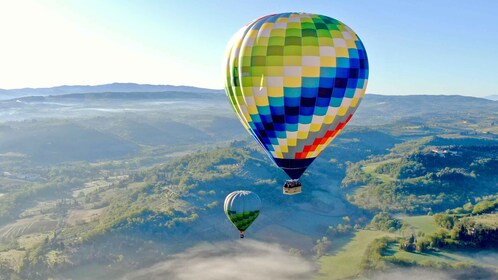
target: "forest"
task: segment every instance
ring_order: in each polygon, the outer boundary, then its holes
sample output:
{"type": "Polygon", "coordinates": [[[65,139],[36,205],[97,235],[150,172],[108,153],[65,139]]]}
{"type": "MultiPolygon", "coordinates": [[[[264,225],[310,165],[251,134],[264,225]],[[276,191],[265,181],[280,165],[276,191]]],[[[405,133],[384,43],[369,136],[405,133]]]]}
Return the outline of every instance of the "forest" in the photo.
{"type": "Polygon", "coordinates": [[[322,154],[302,177],[303,193],[292,197],[282,196],[282,184],[287,178],[267,157],[245,132],[233,115],[223,95],[215,92],[209,99],[200,93],[177,92],[173,94],[109,94],[86,94],[0,101],[0,106],[10,113],[0,124],[0,279],[77,279],[100,278],[111,275],[119,280],[132,272],[172,258],[202,244],[236,243],[237,234],[223,214],[222,206],[225,196],[233,190],[246,189],[259,194],[264,205],[259,217],[247,233],[247,238],[282,248],[288,255],[313,264],[315,279],[341,279],[399,267],[443,268],[455,278],[464,277],[470,270],[476,275],[495,276],[498,267],[484,264],[472,253],[494,254],[496,244],[498,192],[498,157],[497,104],[475,98],[434,96],[432,101],[420,100],[420,106],[442,106],[441,116],[428,115],[422,110],[415,110],[410,96],[390,99],[380,95],[368,95],[353,122],[322,154]],[[469,104],[464,114],[459,113],[462,98],[469,104]],[[394,109],[400,111],[388,119],[383,112],[394,109]],[[486,118],[478,117],[484,109],[486,118]]]}

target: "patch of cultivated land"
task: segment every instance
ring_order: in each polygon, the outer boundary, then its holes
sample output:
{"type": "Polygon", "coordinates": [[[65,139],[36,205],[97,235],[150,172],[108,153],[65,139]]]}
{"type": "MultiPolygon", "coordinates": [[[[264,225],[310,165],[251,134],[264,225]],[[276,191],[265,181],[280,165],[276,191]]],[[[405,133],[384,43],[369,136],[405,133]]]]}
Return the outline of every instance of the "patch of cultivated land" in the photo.
{"type": "Polygon", "coordinates": [[[94,181],[86,183],[85,182],[84,188],[75,190],[72,195],[75,199],[77,197],[82,193],[85,195],[87,195],[92,192],[94,191],[98,191],[100,188],[104,188],[110,186],[111,183],[108,182],[103,180],[96,180],[98,181],[94,181]]]}
{"type": "Polygon", "coordinates": [[[26,218],[38,215],[42,215],[46,213],[53,212],[57,205],[56,201],[41,201],[43,202],[38,202],[36,206],[25,210],[18,216],[21,218],[26,218]]]}
{"type": "Polygon", "coordinates": [[[488,214],[480,215],[476,217],[472,218],[474,219],[476,223],[484,225],[490,228],[498,228],[498,213],[494,214],[488,214]]]}
{"type": "MultiPolygon", "coordinates": [[[[361,271],[361,264],[362,258],[369,244],[374,240],[381,237],[390,235],[389,233],[380,231],[364,230],[360,230],[355,235],[348,243],[333,255],[320,257],[319,261],[320,267],[318,276],[316,278],[317,280],[321,279],[325,280],[342,279],[357,276],[361,271]]],[[[332,239],[332,248],[334,245],[334,239],[332,239]]]]}
{"type": "Polygon", "coordinates": [[[111,185],[127,179],[129,175],[120,175],[118,176],[114,176],[103,179],[93,180],[95,181],[86,182],[82,188],[73,191],[72,196],[72,197],[77,198],[82,192],[85,196],[93,192],[98,192],[111,186],[111,185]]]}
{"type": "Polygon", "coordinates": [[[104,208],[94,209],[70,210],[68,214],[67,223],[67,224],[72,226],[83,223],[87,223],[97,219],[106,208],[107,207],[102,207],[104,208]]]}
{"type": "Polygon", "coordinates": [[[53,230],[57,227],[58,222],[45,216],[40,215],[35,217],[30,218],[20,219],[13,223],[4,226],[0,228],[0,240],[9,240],[26,234],[39,233],[53,230]]]}
{"type": "Polygon", "coordinates": [[[20,248],[25,249],[31,249],[36,247],[40,244],[44,242],[47,237],[52,236],[53,236],[53,234],[47,233],[37,233],[33,234],[29,234],[20,236],[17,240],[17,242],[20,248]]]}

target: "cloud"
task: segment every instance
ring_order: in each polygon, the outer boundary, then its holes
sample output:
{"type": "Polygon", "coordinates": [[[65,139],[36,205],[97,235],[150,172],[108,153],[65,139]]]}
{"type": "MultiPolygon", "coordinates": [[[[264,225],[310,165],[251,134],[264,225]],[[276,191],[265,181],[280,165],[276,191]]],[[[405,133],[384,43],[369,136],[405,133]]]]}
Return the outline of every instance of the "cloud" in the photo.
{"type": "Polygon", "coordinates": [[[302,258],[290,255],[288,251],[278,245],[245,239],[234,242],[227,242],[197,246],[175,256],[171,259],[141,270],[125,275],[122,280],[160,279],[179,280],[213,280],[228,279],[232,280],[251,279],[270,279],[275,280],[286,279],[310,279],[314,273],[314,268],[312,263],[302,258]]]}
{"type": "Polygon", "coordinates": [[[468,253],[467,256],[473,259],[474,262],[486,265],[491,265],[497,267],[498,267],[498,252],[491,250],[487,251],[481,251],[472,253],[468,253]]]}
{"type": "MultiPolygon", "coordinates": [[[[168,260],[154,265],[125,275],[122,280],[164,279],[173,280],[219,280],[228,279],[232,280],[253,279],[289,280],[298,279],[312,279],[316,274],[316,264],[309,260],[290,255],[288,251],[277,244],[263,242],[245,239],[234,242],[225,242],[199,245],[173,256],[168,260]]],[[[407,280],[427,280],[480,279],[495,279],[496,275],[491,270],[483,269],[472,269],[452,270],[429,268],[398,268],[387,271],[380,271],[364,276],[360,276],[357,280],[396,280],[400,279],[407,280]]],[[[483,264],[496,265],[497,253],[492,251],[469,254],[469,257],[483,264]]]]}
{"type": "MultiPolygon", "coordinates": [[[[366,279],[372,280],[396,280],[400,279],[407,280],[457,280],[480,279],[497,279],[497,274],[498,275],[494,269],[481,267],[481,268],[473,267],[475,268],[449,269],[423,268],[416,268],[394,269],[389,271],[379,272],[375,272],[366,279]]],[[[361,276],[358,280],[365,280],[361,276]]],[[[493,263],[496,265],[496,258],[493,263]]]]}

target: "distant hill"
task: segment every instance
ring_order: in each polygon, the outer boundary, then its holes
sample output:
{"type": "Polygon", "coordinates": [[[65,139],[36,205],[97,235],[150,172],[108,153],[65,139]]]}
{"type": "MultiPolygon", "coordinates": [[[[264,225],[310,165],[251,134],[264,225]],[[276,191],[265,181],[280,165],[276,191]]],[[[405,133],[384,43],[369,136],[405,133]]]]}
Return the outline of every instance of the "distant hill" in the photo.
{"type": "Polygon", "coordinates": [[[93,161],[108,158],[121,158],[127,156],[134,155],[139,150],[139,146],[127,139],[108,132],[104,132],[82,126],[75,123],[52,123],[48,122],[44,124],[37,123],[36,125],[28,124],[22,127],[17,127],[13,129],[6,127],[0,128],[0,153],[11,152],[27,155],[33,161],[39,163],[48,164],[69,161],[93,161]]]}
{"type": "Polygon", "coordinates": [[[413,95],[401,96],[391,95],[367,94],[364,99],[361,108],[369,107],[383,113],[396,112],[401,109],[405,110],[410,109],[410,113],[418,115],[439,113],[449,110],[457,112],[470,109],[469,107],[477,106],[485,108],[497,108],[498,104],[497,102],[490,102],[487,100],[482,98],[456,95],[413,95]]]}
{"type": "MultiPolygon", "coordinates": [[[[302,194],[290,197],[282,195],[282,184],[286,178],[285,173],[278,169],[240,125],[223,91],[196,89],[191,90],[125,91],[121,90],[18,97],[0,101],[0,279],[139,279],[124,273],[149,270],[159,262],[177,258],[180,262],[164,264],[164,275],[171,275],[167,269],[181,263],[197,265],[188,258],[194,254],[206,259],[221,254],[234,258],[232,247],[239,235],[223,214],[223,202],[226,195],[237,188],[258,192],[264,205],[262,214],[247,233],[250,240],[281,247],[287,255],[272,258],[287,264],[298,255],[310,260],[310,267],[330,267],[330,273],[319,276],[337,278],[334,263],[340,267],[354,259],[355,274],[370,273],[370,269],[399,265],[449,269],[454,266],[482,279],[498,279],[492,275],[474,273],[474,266],[491,264],[496,267],[496,254],[483,256],[478,250],[472,257],[467,252],[442,249],[420,253],[401,252],[398,245],[411,233],[424,240],[438,230],[434,217],[425,213],[489,209],[484,198],[498,198],[498,101],[472,97],[427,95],[399,96],[366,95],[352,122],[313,163],[302,178],[304,189],[302,194]],[[402,223],[387,214],[416,214],[431,225],[395,230],[402,223]],[[219,253],[215,248],[231,248],[219,253]],[[198,248],[207,248],[200,256],[198,248]]],[[[480,215],[476,224],[485,225],[496,221],[495,217],[480,215]]]]}
{"type": "MultiPolygon", "coordinates": [[[[498,102],[482,98],[453,95],[412,95],[402,96],[367,94],[353,118],[351,124],[366,126],[390,124],[395,124],[396,128],[400,125],[414,129],[422,130],[414,134],[421,136],[445,132],[474,134],[479,133],[497,133],[495,119],[498,115],[498,102]],[[445,123],[445,128],[429,132],[424,128],[429,122],[441,126],[445,123]]],[[[30,96],[11,98],[7,100],[0,100],[0,116],[6,120],[16,120],[34,118],[39,115],[47,116],[48,112],[52,117],[73,115],[79,113],[81,109],[89,106],[98,110],[117,110],[121,108],[129,108],[153,110],[157,105],[150,102],[163,101],[197,102],[204,107],[213,106],[220,113],[227,113],[226,117],[235,118],[223,90],[215,90],[187,87],[171,87],[175,90],[169,90],[157,92],[147,91],[123,91],[61,94],[44,96],[30,96]]],[[[156,86],[144,85],[135,85],[143,88],[151,90],[156,86]]],[[[171,86],[157,86],[160,89],[165,89],[171,86]]],[[[87,87],[95,90],[99,87],[87,87]]],[[[208,112],[214,110],[205,108],[208,112]]],[[[117,90],[119,86],[113,89],[117,90]]]]}
{"type": "Polygon", "coordinates": [[[98,85],[94,86],[84,85],[66,86],[68,85],[46,88],[27,88],[6,90],[4,89],[0,89],[0,100],[10,99],[28,96],[40,96],[59,95],[79,93],[91,93],[114,92],[162,92],[166,91],[185,92],[193,92],[197,93],[202,92],[221,93],[225,91],[221,90],[209,89],[187,86],[156,85],[129,83],[114,83],[110,84],[98,85]]]}
{"type": "Polygon", "coordinates": [[[414,95],[400,96],[372,94],[367,94],[362,101],[360,106],[353,119],[353,123],[365,125],[376,125],[383,124],[398,120],[402,120],[406,122],[408,117],[413,120],[420,118],[422,122],[430,118],[440,119],[450,117],[476,115],[485,116],[494,115],[498,108],[498,102],[482,98],[454,95],[414,95]]]}
{"type": "MultiPolygon", "coordinates": [[[[391,115],[399,115],[400,111],[404,116],[409,115],[440,114],[447,111],[458,112],[466,111],[472,108],[482,108],[483,110],[498,109],[498,102],[491,102],[487,99],[482,98],[454,95],[408,95],[404,96],[371,94],[366,94],[361,104],[361,108],[356,115],[361,114],[362,110],[369,114],[374,114],[385,117],[391,115]]],[[[111,85],[93,86],[67,86],[68,90],[60,91],[55,94],[37,94],[27,95],[23,97],[14,97],[24,101],[62,101],[66,99],[155,99],[186,98],[198,98],[202,99],[208,97],[203,93],[215,93],[219,97],[225,94],[224,90],[217,90],[183,86],[171,86],[127,84],[109,84],[111,85]],[[128,88],[123,85],[135,85],[128,88]]],[[[56,92],[58,88],[47,88],[43,89],[26,89],[26,92],[40,90],[38,93],[51,92],[56,92]]],[[[7,96],[2,96],[3,93],[11,94],[17,90],[0,90],[0,100],[7,99],[7,96]]]]}
{"type": "MultiPolygon", "coordinates": [[[[62,102],[72,100],[70,101],[107,100],[114,100],[127,101],[140,100],[144,101],[148,100],[167,99],[178,99],[187,100],[196,99],[200,100],[204,99],[221,98],[226,101],[225,93],[214,91],[216,90],[211,91],[206,89],[206,91],[183,91],[173,90],[175,91],[147,92],[134,91],[132,92],[105,92],[83,93],[76,93],[55,95],[43,96],[28,96],[15,98],[15,101],[33,102],[62,102]],[[212,94],[205,94],[207,93],[214,93],[212,94]]],[[[5,102],[10,102],[14,101],[12,99],[5,102]]]]}
{"type": "Polygon", "coordinates": [[[485,96],[484,98],[491,100],[498,101],[498,94],[494,95],[485,96]]]}

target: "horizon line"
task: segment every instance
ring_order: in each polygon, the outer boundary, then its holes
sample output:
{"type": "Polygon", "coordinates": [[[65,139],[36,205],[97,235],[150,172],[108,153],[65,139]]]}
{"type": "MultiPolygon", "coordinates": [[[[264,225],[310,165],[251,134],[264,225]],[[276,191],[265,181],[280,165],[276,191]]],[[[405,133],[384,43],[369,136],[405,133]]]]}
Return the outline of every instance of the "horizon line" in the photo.
{"type": "MultiPolygon", "coordinates": [[[[154,86],[183,87],[187,87],[200,89],[215,90],[226,90],[223,88],[212,88],[189,85],[158,84],[141,83],[133,82],[109,82],[111,83],[97,84],[72,84],[74,85],[65,84],[52,86],[34,87],[7,88],[0,88],[0,91],[9,92],[7,91],[26,90],[44,90],[57,88],[64,87],[95,87],[113,85],[122,85],[129,84],[127,85],[148,86],[154,86]]],[[[425,96],[423,95],[432,96],[460,96],[481,98],[492,97],[498,96],[498,93],[494,94],[482,95],[470,95],[455,93],[435,93],[429,94],[425,93],[421,94],[413,93],[380,93],[366,92],[365,94],[387,95],[392,96],[425,96]]]]}

